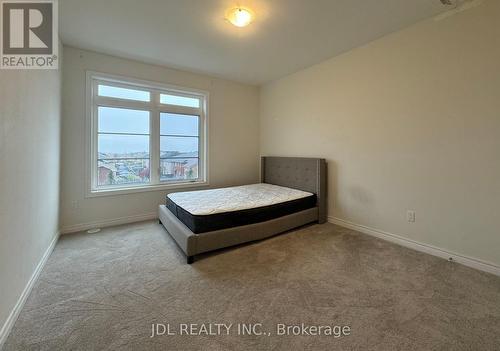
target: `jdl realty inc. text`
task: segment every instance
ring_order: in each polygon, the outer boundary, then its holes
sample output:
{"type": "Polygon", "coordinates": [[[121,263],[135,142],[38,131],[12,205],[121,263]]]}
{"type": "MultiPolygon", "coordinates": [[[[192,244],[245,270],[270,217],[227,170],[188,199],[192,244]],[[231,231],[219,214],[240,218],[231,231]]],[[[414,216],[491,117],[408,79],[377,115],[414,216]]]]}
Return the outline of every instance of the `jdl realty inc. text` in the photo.
{"type": "Polygon", "coordinates": [[[216,336],[233,335],[278,336],[330,336],[337,338],[351,335],[351,330],[350,326],[332,325],[310,325],[302,323],[298,324],[290,324],[278,323],[272,328],[267,328],[261,323],[187,323],[171,324],[155,323],[151,325],[151,333],[150,337],[183,335],[196,336],[216,336]]]}

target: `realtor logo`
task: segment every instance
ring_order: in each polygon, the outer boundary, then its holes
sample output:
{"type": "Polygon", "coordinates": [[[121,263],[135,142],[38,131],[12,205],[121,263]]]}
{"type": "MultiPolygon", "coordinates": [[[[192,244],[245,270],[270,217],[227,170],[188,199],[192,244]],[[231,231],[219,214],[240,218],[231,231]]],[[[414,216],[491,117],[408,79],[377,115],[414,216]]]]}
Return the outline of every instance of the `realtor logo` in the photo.
{"type": "Polygon", "coordinates": [[[58,69],[58,64],[57,58],[58,52],[57,21],[57,4],[56,0],[25,1],[20,0],[0,0],[2,25],[1,26],[1,49],[0,68],[5,69],[58,69]]]}

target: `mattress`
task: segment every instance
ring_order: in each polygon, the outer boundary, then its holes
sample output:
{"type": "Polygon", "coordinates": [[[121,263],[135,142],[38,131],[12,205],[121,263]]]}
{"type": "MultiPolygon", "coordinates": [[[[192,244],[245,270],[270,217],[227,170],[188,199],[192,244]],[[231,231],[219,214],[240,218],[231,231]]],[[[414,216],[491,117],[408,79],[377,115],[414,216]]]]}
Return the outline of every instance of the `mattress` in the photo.
{"type": "Polygon", "coordinates": [[[266,221],[317,206],[316,205],[316,195],[312,193],[290,188],[264,183],[233,187],[205,190],[174,193],[168,194],[166,200],[166,207],[195,234],[266,221]]]}

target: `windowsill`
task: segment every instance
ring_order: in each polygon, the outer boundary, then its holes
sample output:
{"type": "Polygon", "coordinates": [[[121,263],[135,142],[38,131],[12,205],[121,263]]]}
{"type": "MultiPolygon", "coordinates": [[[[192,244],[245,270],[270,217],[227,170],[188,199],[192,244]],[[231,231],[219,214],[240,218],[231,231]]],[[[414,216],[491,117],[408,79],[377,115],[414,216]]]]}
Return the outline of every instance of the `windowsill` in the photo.
{"type": "Polygon", "coordinates": [[[145,192],[178,189],[198,187],[205,187],[209,185],[208,181],[197,181],[195,182],[180,182],[165,184],[161,184],[127,187],[107,188],[96,190],[87,191],[86,198],[108,196],[122,195],[145,192]]]}

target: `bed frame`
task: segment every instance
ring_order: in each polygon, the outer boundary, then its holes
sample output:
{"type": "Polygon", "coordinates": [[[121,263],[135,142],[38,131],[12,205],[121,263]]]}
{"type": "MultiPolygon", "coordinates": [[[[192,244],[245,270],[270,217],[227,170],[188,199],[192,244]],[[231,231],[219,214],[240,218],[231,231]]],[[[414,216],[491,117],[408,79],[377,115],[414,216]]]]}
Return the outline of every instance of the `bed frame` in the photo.
{"type": "Polygon", "coordinates": [[[272,157],[261,157],[261,182],[288,187],[310,192],[316,194],[317,203],[315,207],[291,214],[263,222],[197,234],[194,233],[163,205],[159,205],[159,220],[186,255],[188,264],[194,263],[194,255],[206,252],[247,242],[263,239],[312,222],[325,223],[327,214],[326,203],[326,163],[324,159],[318,158],[272,157]]]}

